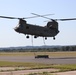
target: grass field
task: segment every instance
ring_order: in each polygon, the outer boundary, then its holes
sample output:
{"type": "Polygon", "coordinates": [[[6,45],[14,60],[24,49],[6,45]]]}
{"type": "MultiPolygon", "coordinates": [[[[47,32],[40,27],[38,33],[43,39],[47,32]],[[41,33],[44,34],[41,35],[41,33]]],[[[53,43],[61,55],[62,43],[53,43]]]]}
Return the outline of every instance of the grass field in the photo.
{"type": "Polygon", "coordinates": [[[45,54],[46,55],[57,57],[57,56],[60,57],[58,56],[71,57],[76,57],[76,51],[72,52],[0,52],[0,56],[31,56],[40,55],[38,54],[43,55],[45,54]]]}
{"type": "MultiPolygon", "coordinates": [[[[59,65],[51,64],[46,64],[32,63],[18,62],[12,62],[4,61],[0,61],[0,67],[25,67],[25,69],[34,69],[47,68],[51,68],[60,69],[60,71],[74,70],[76,70],[76,64],[72,64],[68,65],[64,64],[66,65],[61,65],[57,64],[59,65]]],[[[42,53],[42,55],[46,54],[47,55],[48,54],[50,56],[55,57],[59,56],[58,57],[64,56],[65,57],[76,57],[76,52],[0,52],[0,56],[32,56],[40,54],[41,55],[42,53]]]]}

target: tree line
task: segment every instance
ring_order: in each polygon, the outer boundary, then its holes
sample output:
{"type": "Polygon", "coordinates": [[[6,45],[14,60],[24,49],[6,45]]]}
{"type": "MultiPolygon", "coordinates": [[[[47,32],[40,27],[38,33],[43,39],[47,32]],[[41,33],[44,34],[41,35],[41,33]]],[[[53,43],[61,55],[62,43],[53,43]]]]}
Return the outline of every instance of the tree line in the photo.
{"type": "Polygon", "coordinates": [[[37,48],[25,49],[22,48],[16,49],[15,48],[11,49],[7,48],[0,50],[0,52],[51,52],[64,51],[76,51],[76,46],[57,46],[59,47],[46,48],[37,48]]]}

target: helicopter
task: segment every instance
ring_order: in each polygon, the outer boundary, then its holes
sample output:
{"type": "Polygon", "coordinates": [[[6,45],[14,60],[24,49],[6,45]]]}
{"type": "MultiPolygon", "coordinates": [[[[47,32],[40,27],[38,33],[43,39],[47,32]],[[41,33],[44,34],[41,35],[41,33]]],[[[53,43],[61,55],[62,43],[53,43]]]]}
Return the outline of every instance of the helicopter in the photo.
{"type": "Polygon", "coordinates": [[[40,15],[33,13],[32,14],[36,16],[24,18],[8,17],[4,16],[0,16],[0,18],[14,19],[18,19],[19,21],[18,25],[14,28],[15,31],[19,33],[25,34],[27,39],[28,37],[29,39],[29,35],[35,36],[33,37],[35,38],[40,37],[44,37],[46,41],[47,37],[53,37],[54,41],[55,40],[55,36],[59,33],[58,24],[57,20],[58,21],[65,21],[72,20],[76,20],[76,18],[72,18],[62,19],[52,19],[44,16],[49,16],[47,15],[40,15]],[[51,21],[48,21],[46,26],[41,26],[27,23],[27,21],[23,19],[35,18],[36,17],[42,17],[47,19],[51,21]]]}

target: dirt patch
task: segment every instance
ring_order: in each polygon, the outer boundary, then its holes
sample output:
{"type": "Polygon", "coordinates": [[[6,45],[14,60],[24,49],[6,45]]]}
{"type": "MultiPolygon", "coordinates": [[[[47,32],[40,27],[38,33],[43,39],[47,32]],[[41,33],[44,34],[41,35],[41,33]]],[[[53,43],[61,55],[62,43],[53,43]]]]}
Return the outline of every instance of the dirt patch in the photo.
{"type": "MultiPolygon", "coordinates": [[[[48,72],[52,72],[59,71],[59,69],[39,69],[27,70],[22,70],[20,69],[25,69],[25,67],[0,67],[0,71],[3,71],[1,72],[0,73],[0,75],[21,75],[33,73],[37,73],[48,72]],[[12,71],[15,70],[17,71],[12,71]]],[[[64,72],[54,73],[52,74],[59,75],[76,75],[76,71],[67,71],[69,72],[64,72]]]]}
{"type": "Polygon", "coordinates": [[[0,72],[3,71],[15,70],[18,70],[25,69],[25,67],[0,67],[0,72]]]}
{"type": "Polygon", "coordinates": [[[64,72],[54,73],[57,75],[76,75],[76,71],[67,71],[69,72],[64,72]]]}

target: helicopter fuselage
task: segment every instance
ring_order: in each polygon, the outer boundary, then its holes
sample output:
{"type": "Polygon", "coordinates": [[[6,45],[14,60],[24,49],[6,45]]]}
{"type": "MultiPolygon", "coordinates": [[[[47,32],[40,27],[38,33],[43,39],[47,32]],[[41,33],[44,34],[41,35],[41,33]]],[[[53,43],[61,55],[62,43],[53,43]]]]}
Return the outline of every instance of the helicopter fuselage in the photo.
{"type": "Polygon", "coordinates": [[[38,36],[45,37],[54,37],[59,33],[55,31],[55,30],[45,26],[45,27],[40,26],[31,24],[27,24],[25,20],[20,20],[19,24],[15,29],[16,32],[25,34],[30,35],[38,36]]]}

